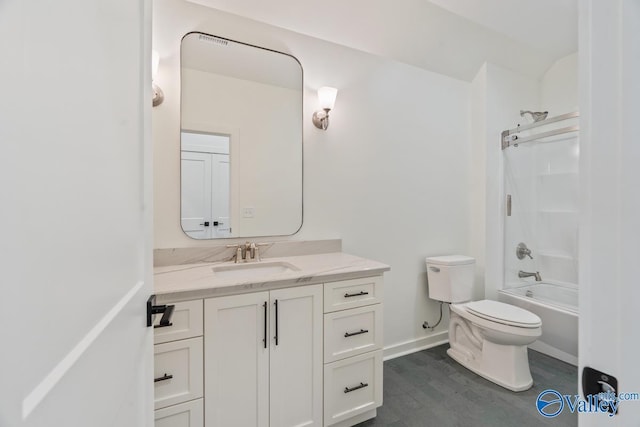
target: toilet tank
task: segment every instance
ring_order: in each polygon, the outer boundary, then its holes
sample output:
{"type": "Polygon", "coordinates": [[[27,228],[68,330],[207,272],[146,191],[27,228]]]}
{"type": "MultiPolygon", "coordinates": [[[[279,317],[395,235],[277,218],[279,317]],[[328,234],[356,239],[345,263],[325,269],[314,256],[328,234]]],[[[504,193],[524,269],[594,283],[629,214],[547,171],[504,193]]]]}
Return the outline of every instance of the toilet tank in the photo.
{"type": "Polygon", "coordinates": [[[474,278],[475,262],[474,258],[461,255],[449,255],[447,256],[426,257],[426,261],[428,280],[429,298],[434,300],[451,303],[460,303],[472,300],[474,278]]]}

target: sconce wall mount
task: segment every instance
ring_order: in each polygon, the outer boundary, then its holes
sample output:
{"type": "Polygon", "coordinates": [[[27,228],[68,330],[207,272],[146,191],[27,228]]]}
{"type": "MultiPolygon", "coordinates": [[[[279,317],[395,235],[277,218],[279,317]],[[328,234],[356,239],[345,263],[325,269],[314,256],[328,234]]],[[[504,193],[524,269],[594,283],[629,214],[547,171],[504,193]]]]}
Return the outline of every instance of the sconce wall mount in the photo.
{"type": "Polygon", "coordinates": [[[329,125],[329,109],[326,110],[319,110],[313,113],[312,120],[313,124],[318,128],[326,131],[329,125]]]}
{"type": "Polygon", "coordinates": [[[155,107],[161,104],[164,100],[164,94],[162,90],[159,86],[154,83],[152,84],[153,98],[152,104],[154,108],[155,107]]]}
{"type": "Polygon", "coordinates": [[[334,107],[337,94],[337,89],[330,87],[322,87],[318,89],[318,96],[320,103],[321,110],[314,112],[312,119],[313,124],[319,129],[323,130],[327,130],[329,123],[329,113],[334,107]]]}

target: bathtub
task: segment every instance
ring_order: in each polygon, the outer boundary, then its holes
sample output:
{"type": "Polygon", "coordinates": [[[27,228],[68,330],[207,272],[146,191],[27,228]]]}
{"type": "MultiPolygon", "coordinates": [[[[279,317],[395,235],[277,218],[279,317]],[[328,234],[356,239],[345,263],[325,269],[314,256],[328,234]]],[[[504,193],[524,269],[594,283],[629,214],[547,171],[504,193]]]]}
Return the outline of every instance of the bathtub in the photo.
{"type": "Polygon", "coordinates": [[[534,313],[542,319],[542,335],[536,342],[529,346],[532,349],[577,366],[578,362],[578,289],[545,283],[537,283],[525,286],[503,289],[498,292],[498,300],[510,304],[521,307],[534,313]]]}

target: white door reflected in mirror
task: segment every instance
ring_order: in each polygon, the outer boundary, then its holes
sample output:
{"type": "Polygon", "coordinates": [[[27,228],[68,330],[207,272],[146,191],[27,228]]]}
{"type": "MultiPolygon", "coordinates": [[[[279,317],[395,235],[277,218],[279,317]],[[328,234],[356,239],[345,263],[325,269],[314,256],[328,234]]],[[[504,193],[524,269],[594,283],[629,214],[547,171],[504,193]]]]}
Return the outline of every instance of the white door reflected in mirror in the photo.
{"type": "Polygon", "coordinates": [[[230,181],[229,136],[182,132],[181,167],[182,178],[181,217],[182,228],[187,235],[195,239],[205,239],[231,237],[232,227],[230,215],[230,181]]]}

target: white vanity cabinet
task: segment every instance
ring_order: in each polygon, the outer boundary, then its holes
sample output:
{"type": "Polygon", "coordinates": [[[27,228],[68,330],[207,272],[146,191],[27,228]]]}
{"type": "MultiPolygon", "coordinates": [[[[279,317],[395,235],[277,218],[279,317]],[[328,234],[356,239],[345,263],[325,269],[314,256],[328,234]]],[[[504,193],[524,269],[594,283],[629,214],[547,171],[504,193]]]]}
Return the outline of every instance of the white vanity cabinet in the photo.
{"type": "Polygon", "coordinates": [[[206,299],[205,304],[205,418],[207,427],[252,426],[286,427],[293,426],[321,426],[323,402],[323,338],[322,334],[323,312],[323,285],[310,285],[255,293],[206,299]]]}
{"type": "MultiPolygon", "coordinates": [[[[155,427],[202,427],[204,414],[203,407],[203,317],[203,300],[185,302],[176,303],[170,326],[154,328],[154,389],[155,427]]],[[[157,327],[161,316],[156,316],[155,322],[157,327]]]]}
{"type": "Polygon", "coordinates": [[[376,410],[382,403],[382,315],[382,275],[360,278],[229,295],[176,303],[170,326],[155,328],[155,427],[291,427],[296,426],[331,427],[350,427],[375,416],[376,410]]]}

